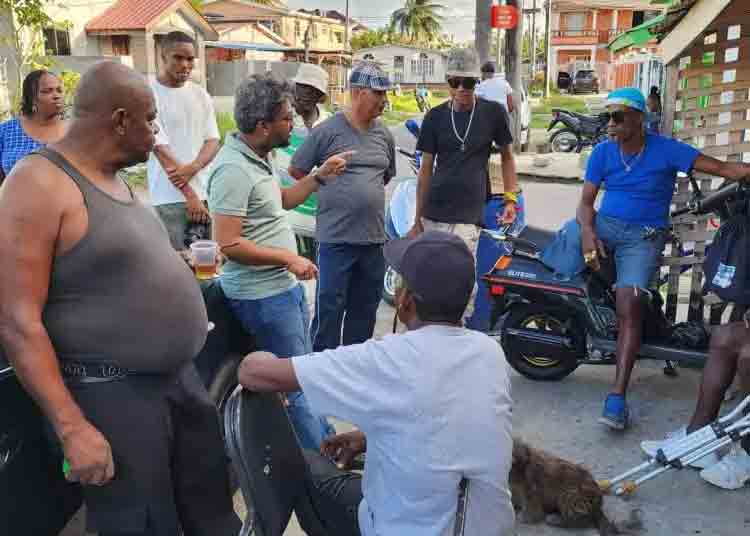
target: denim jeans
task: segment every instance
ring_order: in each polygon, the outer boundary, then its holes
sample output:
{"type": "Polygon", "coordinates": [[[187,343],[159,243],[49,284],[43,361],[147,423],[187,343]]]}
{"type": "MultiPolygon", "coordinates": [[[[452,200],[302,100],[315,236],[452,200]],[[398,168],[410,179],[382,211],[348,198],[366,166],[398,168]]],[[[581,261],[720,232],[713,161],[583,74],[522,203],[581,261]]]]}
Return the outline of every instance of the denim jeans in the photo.
{"type": "Polygon", "coordinates": [[[336,348],[342,344],[347,345],[363,343],[372,337],[376,321],[376,314],[382,296],[385,271],[385,263],[382,244],[369,244],[361,245],[320,243],[318,254],[319,279],[316,294],[316,311],[311,330],[314,352],[336,348]]]}
{"type": "MultiPolygon", "coordinates": [[[[303,286],[299,284],[289,290],[267,298],[255,300],[228,299],[231,309],[245,330],[253,336],[259,350],[271,352],[282,358],[292,357],[312,353],[309,331],[309,310],[303,286]]],[[[289,406],[288,411],[302,448],[318,449],[323,439],[333,434],[334,430],[325,418],[316,415],[311,411],[303,392],[288,393],[289,406]]]]}

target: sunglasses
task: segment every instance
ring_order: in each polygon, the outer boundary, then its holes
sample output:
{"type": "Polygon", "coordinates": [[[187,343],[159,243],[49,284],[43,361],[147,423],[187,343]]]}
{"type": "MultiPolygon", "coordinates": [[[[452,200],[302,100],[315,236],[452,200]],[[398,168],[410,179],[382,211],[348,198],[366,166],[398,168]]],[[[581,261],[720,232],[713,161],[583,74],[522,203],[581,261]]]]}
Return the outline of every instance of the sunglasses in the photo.
{"type": "Polygon", "coordinates": [[[467,90],[473,90],[478,83],[478,79],[474,78],[451,78],[447,81],[450,88],[454,89],[458,89],[460,86],[467,90]]]}
{"type": "Polygon", "coordinates": [[[611,112],[604,112],[601,117],[606,120],[608,124],[611,121],[617,124],[622,124],[625,120],[626,114],[627,113],[621,110],[611,112]]]}

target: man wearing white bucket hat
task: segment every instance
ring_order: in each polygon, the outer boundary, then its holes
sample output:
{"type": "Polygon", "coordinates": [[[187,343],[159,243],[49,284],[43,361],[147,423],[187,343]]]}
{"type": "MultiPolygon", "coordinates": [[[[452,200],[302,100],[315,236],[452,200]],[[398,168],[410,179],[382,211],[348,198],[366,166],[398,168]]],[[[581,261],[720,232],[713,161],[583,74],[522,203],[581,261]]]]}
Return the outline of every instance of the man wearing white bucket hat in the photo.
{"type": "Polygon", "coordinates": [[[295,118],[294,128],[303,127],[310,129],[317,124],[323,121],[328,115],[319,105],[326,101],[328,93],[329,76],[325,70],[317,65],[302,63],[292,81],[295,85],[295,100],[294,109],[296,113],[295,118]]]}

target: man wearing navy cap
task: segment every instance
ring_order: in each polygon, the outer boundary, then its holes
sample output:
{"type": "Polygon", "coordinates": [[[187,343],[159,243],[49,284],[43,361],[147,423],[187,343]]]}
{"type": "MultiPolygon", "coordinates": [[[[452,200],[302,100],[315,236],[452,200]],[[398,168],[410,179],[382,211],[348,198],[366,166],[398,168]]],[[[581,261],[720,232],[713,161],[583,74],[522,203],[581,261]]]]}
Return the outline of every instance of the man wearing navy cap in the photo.
{"type": "Polygon", "coordinates": [[[694,170],[733,180],[740,180],[750,175],[750,165],[723,162],[704,155],[691,146],[673,139],[645,133],[646,101],[639,89],[624,87],[609,94],[607,104],[609,141],[596,145],[589,161],[582,196],[577,215],[581,230],[583,256],[588,267],[598,270],[600,258],[610,254],[614,256],[617,271],[616,294],[618,325],[617,354],[617,369],[614,387],[606,399],[600,422],[614,429],[621,430],[627,428],[629,417],[626,394],[631,373],[641,344],[642,332],[642,317],[640,291],[647,290],[659,266],[669,226],[669,211],[678,172],[688,173],[694,170]],[[604,183],[606,191],[598,213],[594,208],[596,196],[604,183]]]}
{"type": "Polygon", "coordinates": [[[243,386],[254,391],[286,392],[302,389],[314,411],[353,423],[360,430],[324,441],[323,454],[344,465],[366,449],[364,480],[337,469],[332,461],[312,456],[311,468],[318,492],[340,507],[326,517],[340,535],[358,534],[356,525],[364,536],[379,534],[421,536],[452,534],[508,536],[513,533],[514,517],[508,484],[512,450],[510,384],[507,363],[500,346],[485,334],[462,328],[462,316],[475,284],[474,256],[460,237],[440,231],[427,231],[417,238],[391,241],[384,248],[385,257],[402,278],[396,295],[399,319],[408,327],[408,332],[360,344],[284,360],[251,353],[241,364],[238,378],[243,386]],[[460,488],[466,489],[466,518],[463,532],[454,532],[460,488]],[[345,513],[358,510],[358,518],[347,521],[345,513]]]}

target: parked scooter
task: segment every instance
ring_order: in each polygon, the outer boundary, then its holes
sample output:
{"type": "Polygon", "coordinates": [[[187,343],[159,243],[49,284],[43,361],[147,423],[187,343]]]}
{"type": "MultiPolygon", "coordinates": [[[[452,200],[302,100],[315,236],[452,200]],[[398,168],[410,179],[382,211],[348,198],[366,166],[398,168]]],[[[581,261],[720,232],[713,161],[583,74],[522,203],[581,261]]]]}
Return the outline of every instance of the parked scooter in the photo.
{"type": "MultiPolygon", "coordinates": [[[[542,248],[554,238],[553,233],[528,228],[520,237],[513,237],[501,232],[484,231],[486,235],[499,242],[510,245],[512,253],[499,258],[491,272],[484,276],[493,299],[492,334],[503,346],[509,363],[522,375],[535,380],[561,380],[582,364],[615,364],[617,324],[614,284],[616,277],[611,254],[598,272],[587,269],[573,279],[563,279],[540,260],[542,248]]],[[[702,322],[688,322],[672,325],[663,313],[663,301],[659,291],[641,292],[644,310],[643,342],[638,357],[673,362],[704,363],[708,357],[709,335],[702,322]]],[[[686,208],[672,213],[673,217],[689,212],[693,214],[728,213],[734,201],[747,196],[747,188],[736,183],[703,197],[694,180],[694,196],[686,208]]]]}
{"type": "Polygon", "coordinates": [[[552,112],[553,116],[547,130],[549,132],[560,123],[564,127],[551,133],[549,141],[553,152],[569,153],[573,152],[580,153],[584,148],[593,146],[607,139],[607,118],[603,115],[596,115],[592,116],[555,108],[552,112]]]}

